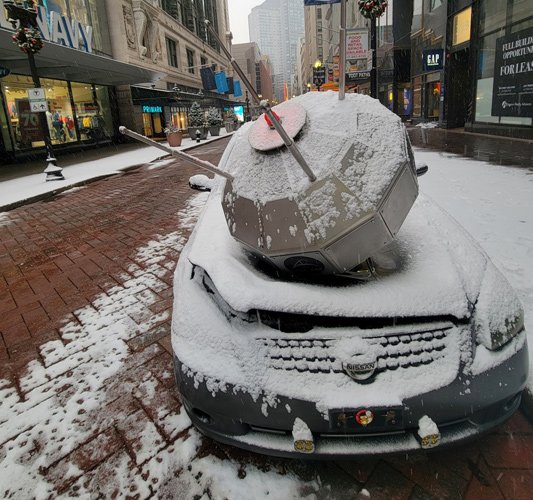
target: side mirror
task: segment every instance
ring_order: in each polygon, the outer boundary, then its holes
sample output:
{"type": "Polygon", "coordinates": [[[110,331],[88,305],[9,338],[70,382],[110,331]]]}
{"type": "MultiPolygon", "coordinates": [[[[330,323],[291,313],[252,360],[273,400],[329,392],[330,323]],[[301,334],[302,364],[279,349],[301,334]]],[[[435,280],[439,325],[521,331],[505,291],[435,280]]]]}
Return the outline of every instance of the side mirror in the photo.
{"type": "Polygon", "coordinates": [[[214,179],[212,179],[203,174],[200,174],[189,177],[189,186],[193,189],[200,191],[211,191],[214,179]]]}
{"type": "Polygon", "coordinates": [[[429,168],[427,164],[422,163],[420,166],[421,167],[417,167],[416,172],[417,177],[419,177],[427,173],[429,169],[429,168]]]}

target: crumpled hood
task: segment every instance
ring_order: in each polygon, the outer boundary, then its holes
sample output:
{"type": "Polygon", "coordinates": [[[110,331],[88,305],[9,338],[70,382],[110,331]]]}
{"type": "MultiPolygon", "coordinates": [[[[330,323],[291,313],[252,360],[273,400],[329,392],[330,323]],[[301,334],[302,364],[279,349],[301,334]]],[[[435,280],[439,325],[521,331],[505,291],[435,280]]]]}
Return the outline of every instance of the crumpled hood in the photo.
{"type": "Polygon", "coordinates": [[[203,214],[181,257],[206,270],[220,294],[233,309],[245,312],[256,309],[316,315],[359,317],[410,317],[451,315],[459,319],[469,317],[479,292],[487,261],[485,254],[461,226],[431,200],[421,194],[397,236],[392,251],[401,268],[390,275],[365,283],[347,281],[346,286],[340,287],[276,280],[258,271],[251,263],[245,250],[229,234],[220,203],[220,188],[210,196],[203,214]]]}

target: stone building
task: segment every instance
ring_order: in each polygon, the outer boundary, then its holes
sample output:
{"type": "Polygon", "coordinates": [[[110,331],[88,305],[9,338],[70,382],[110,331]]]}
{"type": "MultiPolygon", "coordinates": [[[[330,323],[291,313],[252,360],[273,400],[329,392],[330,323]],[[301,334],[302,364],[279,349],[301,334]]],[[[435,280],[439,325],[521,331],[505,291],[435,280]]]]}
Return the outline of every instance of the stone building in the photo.
{"type": "Polygon", "coordinates": [[[224,70],[229,77],[232,73],[230,63],[217,46],[215,39],[207,30],[203,22],[204,17],[209,20],[229,50],[231,46],[231,36],[228,19],[227,0],[106,0],[107,17],[117,21],[110,24],[110,34],[113,56],[117,60],[156,72],[162,73],[156,83],[145,82],[130,86],[117,87],[117,98],[120,117],[123,124],[151,138],[164,138],[164,127],[171,124],[181,128],[187,128],[187,112],[192,102],[197,101],[204,107],[214,106],[223,109],[235,104],[231,96],[203,90],[200,69],[210,67],[216,72],[224,70]]]}

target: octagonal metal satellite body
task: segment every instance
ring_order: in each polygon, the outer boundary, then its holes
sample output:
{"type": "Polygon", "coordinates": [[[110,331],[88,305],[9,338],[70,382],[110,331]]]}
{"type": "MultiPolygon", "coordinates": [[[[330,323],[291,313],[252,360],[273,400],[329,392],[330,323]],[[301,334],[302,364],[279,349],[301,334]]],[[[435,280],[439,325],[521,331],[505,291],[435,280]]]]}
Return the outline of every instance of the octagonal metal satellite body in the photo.
{"type": "Polygon", "coordinates": [[[233,181],[226,181],[222,204],[228,227],[233,237],[253,253],[268,261],[284,273],[312,272],[322,274],[347,274],[393,240],[418,195],[418,185],[414,160],[405,129],[399,117],[370,97],[359,94],[346,94],[345,100],[339,100],[336,92],[310,92],[272,108],[318,179],[312,183],[283,143],[278,133],[269,127],[263,117],[242,127],[233,137],[218,166],[234,176],[233,181]]]}

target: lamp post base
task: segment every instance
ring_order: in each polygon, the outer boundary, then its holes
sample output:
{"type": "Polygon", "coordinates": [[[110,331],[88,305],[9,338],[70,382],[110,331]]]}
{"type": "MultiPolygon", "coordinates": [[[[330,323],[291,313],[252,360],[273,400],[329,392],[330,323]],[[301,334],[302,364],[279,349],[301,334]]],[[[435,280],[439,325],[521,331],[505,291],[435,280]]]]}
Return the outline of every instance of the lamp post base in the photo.
{"type": "Polygon", "coordinates": [[[59,180],[63,180],[65,179],[62,172],[62,168],[56,165],[56,159],[52,157],[48,157],[47,160],[48,164],[44,172],[46,175],[46,181],[59,180]]]}

